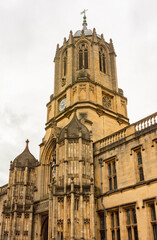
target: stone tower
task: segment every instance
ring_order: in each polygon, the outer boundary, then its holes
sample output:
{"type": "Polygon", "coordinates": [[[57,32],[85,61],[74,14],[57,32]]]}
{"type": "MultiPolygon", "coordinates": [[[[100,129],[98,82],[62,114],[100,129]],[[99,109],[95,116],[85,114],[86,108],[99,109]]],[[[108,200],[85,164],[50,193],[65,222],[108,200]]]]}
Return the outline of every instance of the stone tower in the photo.
{"type": "Polygon", "coordinates": [[[46,133],[40,146],[41,182],[41,189],[40,194],[43,199],[49,195],[49,210],[48,219],[49,223],[48,232],[48,239],[95,239],[95,212],[94,207],[95,203],[94,192],[94,183],[93,142],[122,128],[128,126],[127,109],[127,100],[123,95],[123,91],[118,89],[116,65],[116,56],[112,41],[111,39],[109,44],[105,41],[103,35],[98,35],[95,29],[91,30],[87,28],[86,16],[84,16],[83,29],[78,31],[73,35],[71,30],[68,41],[65,38],[62,46],[57,45],[56,54],[54,59],[55,65],[54,94],[50,97],[50,101],[47,105],[47,114],[46,133]]]}
{"type": "Polygon", "coordinates": [[[24,151],[20,155],[16,157],[14,161],[10,163],[10,167],[9,182],[7,190],[7,198],[4,202],[3,207],[3,215],[2,230],[2,234],[1,239],[8,240],[15,239],[20,240],[31,239],[32,235],[33,211],[34,192],[36,191],[35,185],[36,177],[35,172],[35,168],[38,164],[38,162],[30,152],[28,146],[28,139],[26,142],[26,147],[24,151]]]}

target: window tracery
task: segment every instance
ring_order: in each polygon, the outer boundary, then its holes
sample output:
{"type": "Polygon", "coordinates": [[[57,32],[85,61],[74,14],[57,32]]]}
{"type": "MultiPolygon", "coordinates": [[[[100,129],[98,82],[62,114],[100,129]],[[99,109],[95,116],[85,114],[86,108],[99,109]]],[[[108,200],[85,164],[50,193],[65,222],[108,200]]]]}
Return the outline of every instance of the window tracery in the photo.
{"type": "Polygon", "coordinates": [[[88,45],[85,43],[83,43],[79,45],[79,60],[78,58],[79,62],[79,69],[84,69],[82,68],[87,69],[88,69],[88,45]]]}
{"type": "Polygon", "coordinates": [[[106,73],[106,61],[105,50],[101,47],[99,50],[99,68],[101,72],[106,73]]]}

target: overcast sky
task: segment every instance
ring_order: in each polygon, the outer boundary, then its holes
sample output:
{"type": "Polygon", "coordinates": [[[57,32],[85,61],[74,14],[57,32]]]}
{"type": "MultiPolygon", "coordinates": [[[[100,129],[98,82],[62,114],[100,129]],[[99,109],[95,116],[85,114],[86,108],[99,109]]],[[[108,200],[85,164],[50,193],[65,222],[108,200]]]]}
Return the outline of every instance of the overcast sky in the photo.
{"type": "Polygon", "coordinates": [[[106,41],[112,38],[117,55],[117,64],[119,87],[123,89],[125,95],[128,99],[128,115],[131,123],[135,122],[155,112],[156,112],[157,88],[157,0],[112,0],[108,1],[102,0],[56,0],[0,0],[0,186],[8,182],[10,160],[11,161],[24,150],[27,137],[30,141],[29,145],[31,153],[39,160],[39,145],[45,133],[44,129],[46,120],[46,104],[49,100],[49,97],[53,92],[54,66],[53,61],[57,43],[62,45],[64,37],[68,38],[70,30],[74,32],[82,28],[82,17],[79,13],[84,9],[88,9],[87,16],[88,28],[92,29],[95,27],[98,34],[103,33],[106,41]]]}

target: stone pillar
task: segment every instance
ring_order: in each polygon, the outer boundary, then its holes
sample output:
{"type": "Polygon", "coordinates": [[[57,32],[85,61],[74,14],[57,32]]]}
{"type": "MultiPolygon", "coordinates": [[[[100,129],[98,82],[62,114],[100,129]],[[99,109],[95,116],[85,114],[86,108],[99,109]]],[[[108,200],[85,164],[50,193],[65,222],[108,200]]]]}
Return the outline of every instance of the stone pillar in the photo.
{"type": "Polygon", "coordinates": [[[56,180],[57,184],[59,179],[58,178],[58,168],[59,164],[58,166],[59,158],[59,146],[58,141],[57,139],[56,148],[56,180]]]}
{"type": "MultiPolygon", "coordinates": [[[[111,228],[111,216],[109,212],[106,212],[106,227],[107,235],[107,239],[112,239],[111,228]]],[[[121,227],[120,230],[121,232],[121,227]]]]}
{"type": "Polygon", "coordinates": [[[64,215],[63,230],[63,236],[64,240],[68,239],[67,238],[67,197],[65,194],[64,199],[64,215]]]}
{"type": "Polygon", "coordinates": [[[80,186],[80,190],[81,194],[83,190],[82,187],[82,183],[83,185],[82,180],[82,174],[83,168],[82,164],[83,166],[82,159],[82,133],[80,130],[79,135],[79,176],[80,186]]]}
{"type": "Polygon", "coordinates": [[[56,240],[57,234],[57,215],[56,217],[57,213],[56,211],[58,210],[55,208],[57,208],[56,204],[57,204],[55,193],[55,189],[56,187],[57,186],[53,185],[53,195],[52,199],[53,197],[52,204],[52,240],[56,240]]]}
{"type": "Polygon", "coordinates": [[[53,213],[52,204],[52,183],[50,183],[49,192],[49,215],[48,230],[48,240],[51,240],[52,234],[52,224],[51,226],[52,220],[52,211],[53,213]]]}
{"type": "Polygon", "coordinates": [[[150,239],[151,239],[151,238],[149,230],[149,223],[151,220],[150,218],[148,221],[147,209],[148,211],[147,206],[146,204],[144,208],[140,207],[143,205],[142,201],[140,202],[138,202],[138,206],[135,207],[136,213],[137,224],[138,234],[139,239],[145,240],[150,239]],[[148,227],[143,227],[143,226],[147,226],[148,227]]]}
{"type": "MultiPolygon", "coordinates": [[[[11,236],[12,233],[12,222],[13,216],[11,212],[10,217],[10,221],[9,228],[10,230],[9,231],[8,240],[12,240],[11,239],[12,234],[11,236]]],[[[3,223],[3,220],[2,221],[3,223]]]]}
{"type": "Polygon", "coordinates": [[[74,53],[73,47],[74,49],[73,42],[74,41],[73,38],[72,31],[70,31],[68,45],[69,43],[68,51],[67,66],[67,82],[68,86],[70,84],[72,84],[73,76],[74,60],[73,51],[74,53]]]}
{"type": "Polygon", "coordinates": [[[111,72],[112,84],[113,90],[118,91],[117,80],[117,75],[116,60],[116,56],[114,48],[112,41],[112,39],[110,39],[110,43],[109,47],[110,49],[110,53],[108,54],[110,54],[111,72]]]}
{"type": "Polygon", "coordinates": [[[74,232],[75,228],[74,230],[74,200],[75,202],[74,195],[74,180],[72,177],[71,182],[71,238],[69,239],[74,240],[74,234],[75,236],[74,232]]]}
{"type": "Polygon", "coordinates": [[[37,235],[38,233],[37,237],[38,235],[37,240],[41,240],[41,216],[42,215],[38,214],[38,220],[37,227],[38,232],[37,235]]]}
{"type": "Polygon", "coordinates": [[[32,238],[32,230],[33,216],[33,205],[31,205],[31,212],[29,214],[29,221],[28,234],[28,240],[31,240],[32,238]]]}
{"type": "Polygon", "coordinates": [[[81,192],[80,199],[80,223],[81,227],[80,225],[81,229],[81,239],[83,240],[84,238],[84,207],[83,196],[81,192]]]}
{"type": "MultiPolygon", "coordinates": [[[[4,212],[2,218],[2,222],[1,233],[0,240],[3,240],[4,236],[4,212]]],[[[4,202],[3,204],[3,210],[4,208],[4,202]]]]}
{"type": "Polygon", "coordinates": [[[90,224],[91,236],[93,240],[96,239],[95,236],[95,206],[94,191],[94,183],[92,177],[91,179],[91,188],[90,203],[91,215],[90,220],[90,224]]]}
{"type": "Polygon", "coordinates": [[[13,238],[11,239],[15,240],[16,237],[15,236],[16,229],[17,215],[17,203],[15,203],[15,210],[13,218],[13,229],[12,234],[13,232],[13,238]]]}
{"type": "Polygon", "coordinates": [[[120,208],[119,211],[119,216],[120,230],[120,235],[121,239],[127,239],[128,235],[127,236],[126,221],[126,211],[122,208],[120,208]]]}
{"type": "MultiPolygon", "coordinates": [[[[21,218],[21,240],[25,239],[24,238],[24,221],[25,221],[24,217],[24,213],[23,211],[21,218]]],[[[23,207],[24,209],[24,206],[23,207]]]]}

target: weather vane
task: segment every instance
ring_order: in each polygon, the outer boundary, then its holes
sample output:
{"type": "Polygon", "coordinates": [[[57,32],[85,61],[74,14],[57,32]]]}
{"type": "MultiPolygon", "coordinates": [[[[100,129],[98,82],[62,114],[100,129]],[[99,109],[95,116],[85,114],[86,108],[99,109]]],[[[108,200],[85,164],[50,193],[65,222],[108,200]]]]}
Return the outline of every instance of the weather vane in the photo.
{"type": "Polygon", "coordinates": [[[84,28],[85,28],[87,24],[86,19],[86,13],[88,10],[89,9],[85,9],[80,13],[81,15],[84,14],[83,19],[83,24],[84,28]]]}

